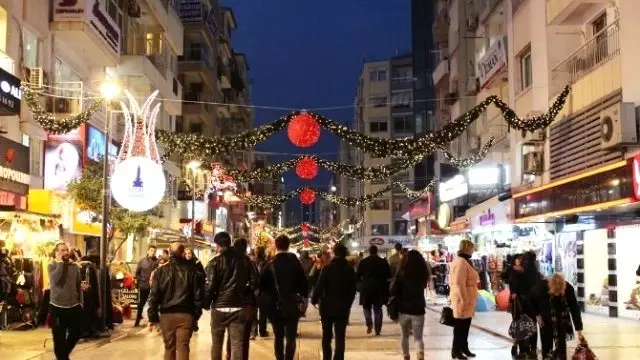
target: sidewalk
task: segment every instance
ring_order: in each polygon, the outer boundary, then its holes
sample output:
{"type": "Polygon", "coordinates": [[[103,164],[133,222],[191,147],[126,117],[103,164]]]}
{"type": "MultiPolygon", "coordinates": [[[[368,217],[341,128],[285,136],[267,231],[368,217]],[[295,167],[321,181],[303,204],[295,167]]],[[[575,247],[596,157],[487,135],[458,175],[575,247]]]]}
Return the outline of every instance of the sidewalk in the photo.
{"type": "MultiPolygon", "coordinates": [[[[53,342],[50,328],[45,326],[34,330],[20,331],[0,331],[0,359],[5,360],[49,359],[53,357],[53,342]]],[[[116,325],[110,337],[101,339],[81,340],[74,350],[74,353],[102,346],[106,344],[123,338],[141,330],[143,328],[133,328],[133,320],[125,320],[123,324],[116,325]]]]}

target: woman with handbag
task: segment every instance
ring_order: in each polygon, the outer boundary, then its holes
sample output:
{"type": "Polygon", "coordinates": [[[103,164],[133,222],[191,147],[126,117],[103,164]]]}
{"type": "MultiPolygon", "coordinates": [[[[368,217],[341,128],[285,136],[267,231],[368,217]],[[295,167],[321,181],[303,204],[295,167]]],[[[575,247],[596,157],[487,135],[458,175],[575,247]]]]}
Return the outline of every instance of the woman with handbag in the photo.
{"type": "MultiPolygon", "coordinates": [[[[520,314],[526,313],[528,289],[524,288],[525,283],[524,279],[525,273],[523,262],[523,258],[521,254],[517,254],[512,257],[512,266],[507,270],[510,295],[509,306],[512,316],[512,323],[518,320],[520,314]]],[[[518,359],[523,358],[531,352],[528,345],[529,341],[516,339],[511,349],[511,353],[512,357],[518,359]]]]}
{"type": "Polygon", "coordinates": [[[567,360],[567,340],[574,339],[574,327],[581,342],[585,341],[582,334],[583,326],[580,309],[577,300],[574,289],[571,284],[567,283],[562,274],[556,273],[548,279],[539,282],[531,297],[531,303],[532,309],[540,326],[543,358],[553,360],[567,360]]]}
{"type": "Polygon", "coordinates": [[[471,263],[471,257],[474,251],[475,247],[474,243],[468,240],[462,240],[459,246],[459,250],[457,256],[451,264],[449,279],[451,307],[453,312],[454,322],[454,334],[451,354],[453,359],[466,359],[469,357],[475,357],[476,355],[470,351],[468,344],[468,337],[472,319],[476,308],[476,299],[478,291],[479,275],[471,263]]]}

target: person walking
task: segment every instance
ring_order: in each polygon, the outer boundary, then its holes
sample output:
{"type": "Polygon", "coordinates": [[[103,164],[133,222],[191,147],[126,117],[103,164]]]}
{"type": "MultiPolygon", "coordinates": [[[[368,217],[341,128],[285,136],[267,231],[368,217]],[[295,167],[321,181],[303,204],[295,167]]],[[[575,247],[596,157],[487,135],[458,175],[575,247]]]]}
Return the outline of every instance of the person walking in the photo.
{"type": "Polygon", "coordinates": [[[274,334],[274,350],[276,360],[293,360],[295,355],[298,324],[302,314],[300,310],[301,302],[309,294],[307,278],[301,265],[296,255],[289,252],[290,240],[286,235],[280,235],[275,240],[276,254],[264,270],[262,281],[262,290],[266,298],[269,316],[274,334]]]}
{"type": "Polygon", "coordinates": [[[312,295],[311,301],[314,306],[318,305],[322,324],[322,340],[323,360],[344,360],[346,329],[348,323],[350,310],[356,294],[356,275],[353,268],[346,259],[348,252],[347,248],[341,244],[336,244],[333,249],[334,257],[321,273],[312,295]],[[335,351],[332,353],[331,342],[335,335],[335,351]]]}
{"type": "MultiPolygon", "coordinates": [[[[258,298],[258,310],[257,321],[254,322],[254,337],[259,334],[259,336],[263,338],[269,336],[269,332],[267,330],[267,314],[266,297],[259,293],[258,298]]],[[[263,246],[259,246],[255,248],[255,264],[258,274],[258,276],[261,280],[266,266],[267,265],[266,250],[263,246]]]]}
{"type": "Polygon", "coordinates": [[[395,243],[394,246],[394,253],[388,257],[388,262],[391,268],[392,273],[395,273],[398,267],[402,255],[402,251],[403,249],[401,244],[399,243],[395,243]]]}
{"type": "MultiPolygon", "coordinates": [[[[510,295],[510,301],[509,306],[511,309],[512,321],[514,321],[518,318],[519,314],[526,314],[529,308],[528,304],[529,300],[528,296],[530,289],[525,287],[526,286],[523,261],[521,254],[515,254],[512,259],[512,266],[507,270],[510,295]]],[[[513,358],[523,358],[527,356],[531,353],[529,346],[529,339],[524,340],[515,341],[511,349],[511,354],[513,358]]]]}
{"type": "Polygon", "coordinates": [[[137,306],[137,312],[134,327],[139,327],[143,316],[144,305],[146,305],[150,292],[150,280],[152,272],[158,267],[158,260],[155,255],[157,248],[153,245],[148,248],[146,256],[138,263],[135,274],[136,283],[139,295],[137,306]]]}
{"type": "Polygon", "coordinates": [[[390,294],[398,298],[398,320],[401,330],[401,345],[404,358],[406,360],[410,359],[409,338],[413,334],[417,349],[417,360],[424,360],[424,350],[423,331],[425,319],[425,314],[426,302],[424,292],[430,277],[427,265],[422,255],[417,250],[411,250],[402,258],[398,266],[398,269],[390,285],[390,294]]]}
{"type": "Polygon", "coordinates": [[[259,280],[256,272],[246,256],[246,252],[241,254],[235,248],[231,247],[231,236],[226,232],[219,232],[214,237],[214,241],[220,249],[220,253],[209,262],[205,270],[206,277],[204,309],[211,309],[211,332],[212,336],[211,355],[211,360],[222,360],[222,354],[225,332],[228,332],[228,339],[230,346],[230,360],[239,360],[246,359],[245,354],[245,341],[246,323],[251,323],[253,316],[252,309],[247,305],[252,303],[259,286],[259,280]]]}
{"type": "Polygon", "coordinates": [[[387,303],[389,289],[388,282],[392,275],[390,266],[387,260],[378,256],[378,250],[377,246],[373,245],[369,247],[369,256],[361,260],[357,269],[357,281],[360,286],[360,305],[362,306],[367,328],[368,335],[375,329],[376,336],[380,336],[383,322],[383,315],[382,306],[387,303]]]}
{"type": "MultiPolygon", "coordinates": [[[[207,278],[201,261],[196,257],[192,248],[185,248],[185,260],[195,267],[196,270],[203,280],[204,279],[207,278]]],[[[199,330],[199,326],[197,322],[195,322],[194,325],[194,332],[198,332],[199,330]]]]}
{"type": "Polygon", "coordinates": [[[164,360],[188,360],[190,351],[189,345],[193,330],[202,313],[204,280],[192,264],[184,259],[184,245],[175,241],[170,247],[170,258],[166,265],[158,268],[155,272],[149,298],[149,307],[148,311],[149,323],[149,331],[152,332],[154,327],[159,323],[162,333],[165,350],[164,355],[164,360]]]}
{"type": "MultiPolygon", "coordinates": [[[[527,251],[522,256],[522,266],[524,270],[520,279],[520,283],[518,286],[520,295],[524,297],[523,307],[522,312],[534,320],[536,315],[530,305],[530,299],[533,291],[541,280],[545,279],[539,271],[538,265],[536,257],[536,253],[532,251],[527,251]]],[[[536,328],[536,331],[526,342],[529,352],[528,357],[537,358],[538,332],[536,328]]]]}
{"type": "Polygon", "coordinates": [[[567,360],[567,341],[574,339],[574,327],[580,341],[584,341],[583,330],[583,324],[580,309],[573,286],[567,282],[561,273],[556,273],[546,280],[539,281],[531,296],[531,306],[536,320],[540,326],[540,331],[542,347],[542,354],[545,359],[553,353],[555,355],[554,359],[567,360]]]}
{"type": "Polygon", "coordinates": [[[480,281],[478,273],[472,265],[470,260],[475,247],[474,243],[468,240],[462,240],[459,246],[459,250],[455,259],[451,264],[449,279],[451,306],[453,311],[454,321],[452,352],[452,359],[465,359],[476,356],[470,350],[468,344],[468,337],[472,319],[476,308],[476,299],[478,291],[477,285],[480,281]]]}
{"type": "Polygon", "coordinates": [[[58,242],[55,247],[55,261],[48,265],[50,284],[50,312],[52,321],[51,325],[54,345],[54,352],[57,360],[68,360],[70,355],[80,338],[83,324],[83,312],[81,296],[81,291],[89,289],[81,281],[80,268],[70,260],[69,246],[63,242],[58,242]]]}

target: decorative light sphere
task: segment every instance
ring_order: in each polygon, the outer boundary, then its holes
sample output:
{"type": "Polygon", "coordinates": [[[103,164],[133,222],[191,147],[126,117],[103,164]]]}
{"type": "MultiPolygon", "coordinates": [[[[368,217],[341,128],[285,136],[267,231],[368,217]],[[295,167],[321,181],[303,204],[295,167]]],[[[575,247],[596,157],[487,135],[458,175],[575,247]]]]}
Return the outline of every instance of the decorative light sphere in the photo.
{"type": "Polygon", "coordinates": [[[300,226],[300,230],[303,232],[308,232],[310,229],[309,225],[306,223],[302,223],[300,226]]]}
{"type": "Polygon", "coordinates": [[[299,198],[302,204],[308,205],[312,204],[315,200],[316,194],[314,190],[308,188],[304,188],[301,192],[300,191],[299,198]]]}
{"type": "Polygon", "coordinates": [[[310,147],[316,144],[320,136],[320,126],[316,120],[312,116],[307,113],[300,113],[292,118],[288,125],[287,132],[289,139],[295,145],[304,148],[310,147]]]}
{"type": "Polygon", "coordinates": [[[116,165],[110,183],[112,195],[119,205],[128,210],[136,212],[143,212],[151,209],[160,203],[164,196],[166,188],[166,182],[164,173],[161,165],[154,161],[146,157],[135,156],[127,159],[116,165]]]}
{"type": "Polygon", "coordinates": [[[310,180],[316,177],[318,173],[318,166],[314,158],[308,157],[304,157],[297,163],[295,171],[296,173],[301,179],[310,180]]]}

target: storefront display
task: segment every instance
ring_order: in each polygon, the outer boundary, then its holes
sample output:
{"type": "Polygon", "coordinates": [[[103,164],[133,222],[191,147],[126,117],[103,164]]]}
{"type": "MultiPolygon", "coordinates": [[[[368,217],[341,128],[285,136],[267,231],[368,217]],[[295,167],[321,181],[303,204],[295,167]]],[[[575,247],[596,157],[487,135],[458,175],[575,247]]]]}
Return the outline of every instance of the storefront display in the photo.
{"type": "Polygon", "coordinates": [[[556,235],[555,258],[554,262],[555,264],[555,271],[563,273],[565,278],[572,286],[577,287],[577,236],[578,236],[577,232],[561,232],[556,235]]]}
{"type": "Polygon", "coordinates": [[[640,258],[638,255],[638,240],[640,237],[640,225],[618,226],[615,231],[616,235],[617,280],[618,308],[618,317],[640,320],[640,258]]]}
{"type": "Polygon", "coordinates": [[[602,314],[608,316],[609,310],[608,262],[607,239],[607,229],[598,229],[584,232],[583,236],[584,256],[584,268],[585,310],[586,312],[602,314]]]}

